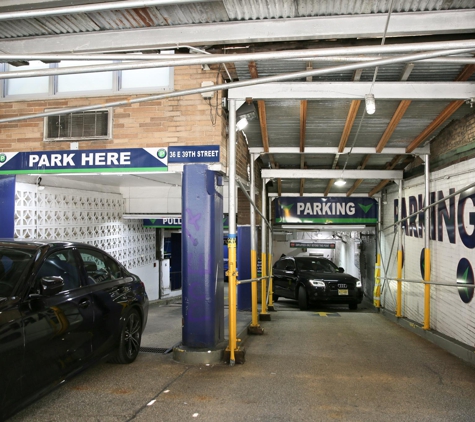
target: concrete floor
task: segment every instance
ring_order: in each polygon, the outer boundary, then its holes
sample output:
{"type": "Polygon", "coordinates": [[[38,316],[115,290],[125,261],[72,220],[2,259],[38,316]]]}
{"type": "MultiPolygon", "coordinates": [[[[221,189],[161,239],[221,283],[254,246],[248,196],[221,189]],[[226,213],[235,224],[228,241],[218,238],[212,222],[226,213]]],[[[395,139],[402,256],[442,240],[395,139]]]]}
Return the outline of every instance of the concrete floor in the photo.
{"type": "MultiPolygon", "coordinates": [[[[136,363],[128,365],[99,364],[80,375],[13,417],[10,421],[179,421],[194,420],[219,421],[475,421],[475,368],[425,340],[393,323],[367,305],[352,313],[343,307],[319,309],[301,312],[293,301],[278,301],[270,322],[261,322],[265,335],[248,337],[245,343],[246,363],[232,367],[223,364],[194,366],[175,363],[171,354],[140,353],[136,363]]],[[[172,346],[181,339],[181,307],[178,303],[165,306],[151,305],[150,322],[143,337],[143,345],[164,348],[172,346]]]]}

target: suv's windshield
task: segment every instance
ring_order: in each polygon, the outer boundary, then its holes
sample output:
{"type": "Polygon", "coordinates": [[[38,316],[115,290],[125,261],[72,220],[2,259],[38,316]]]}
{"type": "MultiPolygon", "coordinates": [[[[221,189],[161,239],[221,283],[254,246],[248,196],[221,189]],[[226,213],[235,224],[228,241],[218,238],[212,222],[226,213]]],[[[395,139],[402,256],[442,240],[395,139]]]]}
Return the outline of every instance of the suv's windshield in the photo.
{"type": "Polygon", "coordinates": [[[326,259],[310,258],[301,258],[296,260],[297,268],[302,271],[313,271],[321,273],[337,273],[338,269],[336,265],[332,262],[326,259]]]}
{"type": "Polygon", "coordinates": [[[13,292],[15,285],[21,278],[23,271],[28,268],[28,264],[36,250],[0,246],[0,297],[9,297],[13,292]]]}

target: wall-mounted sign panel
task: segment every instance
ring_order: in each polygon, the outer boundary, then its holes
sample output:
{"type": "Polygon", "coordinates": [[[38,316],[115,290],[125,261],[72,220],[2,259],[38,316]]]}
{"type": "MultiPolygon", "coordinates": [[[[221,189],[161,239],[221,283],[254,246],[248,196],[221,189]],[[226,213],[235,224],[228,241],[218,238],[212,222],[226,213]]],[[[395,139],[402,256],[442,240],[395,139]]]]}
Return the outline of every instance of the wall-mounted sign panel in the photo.
{"type": "MultiPolygon", "coordinates": [[[[181,229],[182,221],[182,217],[161,217],[163,218],[149,219],[143,219],[143,227],[154,228],[181,229]]],[[[223,228],[228,228],[228,217],[227,215],[223,217],[223,228]]]]}
{"type": "Polygon", "coordinates": [[[218,145],[205,145],[201,146],[185,146],[169,147],[168,162],[171,163],[198,163],[219,162],[219,154],[220,150],[218,145]]]}
{"type": "Polygon", "coordinates": [[[302,242],[292,241],[294,242],[290,242],[290,247],[293,248],[302,248],[321,249],[335,249],[335,243],[326,243],[306,242],[302,242]]]}
{"type": "Polygon", "coordinates": [[[97,173],[119,172],[123,173],[168,171],[168,163],[204,163],[219,162],[219,145],[204,146],[144,148],[124,149],[76,150],[21,152],[12,152],[0,153],[0,174],[57,174],[80,173],[97,173]]]}
{"type": "Polygon", "coordinates": [[[306,198],[298,197],[280,197],[275,200],[275,224],[321,224],[325,225],[352,224],[376,224],[378,215],[378,205],[376,200],[371,198],[321,197],[310,197],[306,198]]]}

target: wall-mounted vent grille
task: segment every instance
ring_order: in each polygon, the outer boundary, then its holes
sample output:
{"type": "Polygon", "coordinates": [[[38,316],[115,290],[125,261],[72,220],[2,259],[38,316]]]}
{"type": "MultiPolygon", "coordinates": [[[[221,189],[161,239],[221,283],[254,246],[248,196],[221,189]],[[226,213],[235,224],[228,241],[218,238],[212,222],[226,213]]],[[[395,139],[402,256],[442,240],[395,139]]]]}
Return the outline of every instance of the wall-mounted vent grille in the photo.
{"type": "Polygon", "coordinates": [[[100,110],[88,111],[68,114],[64,115],[56,115],[45,117],[45,134],[44,141],[79,140],[111,139],[112,127],[112,111],[109,109],[102,109],[100,110]]]}

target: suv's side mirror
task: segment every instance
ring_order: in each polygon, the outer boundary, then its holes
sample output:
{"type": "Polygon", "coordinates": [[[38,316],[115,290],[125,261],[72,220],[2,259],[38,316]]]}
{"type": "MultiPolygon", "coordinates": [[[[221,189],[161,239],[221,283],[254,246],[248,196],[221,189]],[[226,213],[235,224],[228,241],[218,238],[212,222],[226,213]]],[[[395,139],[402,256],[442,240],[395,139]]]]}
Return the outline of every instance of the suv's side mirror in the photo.
{"type": "Polygon", "coordinates": [[[288,265],[285,267],[286,271],[292,271],[295,269],[290,265],[288,265]]]}
{"type": "Polygon", "coordinates": [[[338,269],[340,273],[344,273],[344,268],[343,267],[339,267],[338,269]]]}
{"type": "Polygon", "coordinates": [[[41,279],[41,283],[43,295],[48,296],[52,296],[58,293],[63,289],[64,285],[64,281],[62,277],[58,276],[46,276],[41,279]]]}

